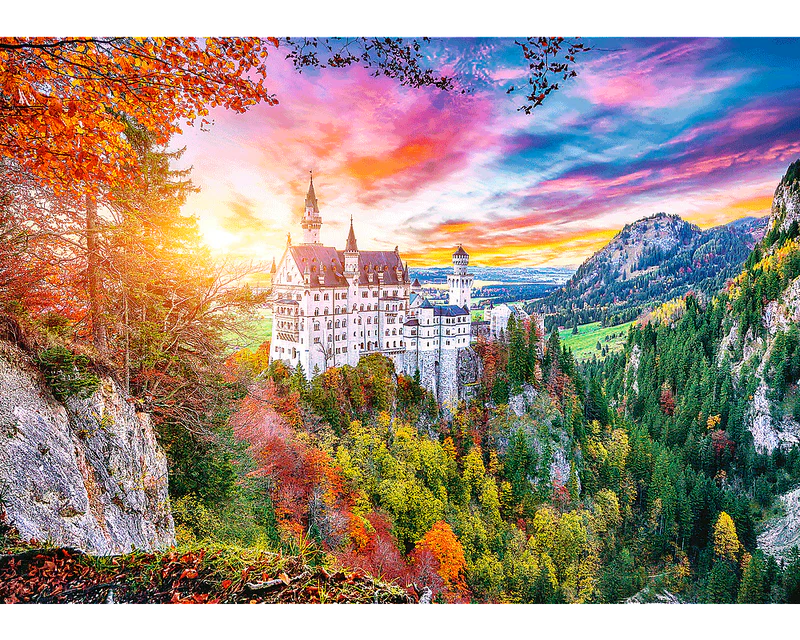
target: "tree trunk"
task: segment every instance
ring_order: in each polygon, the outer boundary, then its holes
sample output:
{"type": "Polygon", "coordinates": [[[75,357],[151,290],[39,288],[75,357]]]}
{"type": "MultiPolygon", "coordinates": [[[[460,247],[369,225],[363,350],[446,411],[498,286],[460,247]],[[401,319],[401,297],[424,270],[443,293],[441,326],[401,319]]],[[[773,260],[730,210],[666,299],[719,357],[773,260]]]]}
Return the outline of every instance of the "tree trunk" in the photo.
{"type": "Polygon", "coordinates": [[[101,354],[106,352],[106,332],[101,313],[98,267],[98,225],[97,204],[94,196],[87,194],[86,199],[86,231],[87,253],[87,283],[92,340],[95,347],[101,354]]]}

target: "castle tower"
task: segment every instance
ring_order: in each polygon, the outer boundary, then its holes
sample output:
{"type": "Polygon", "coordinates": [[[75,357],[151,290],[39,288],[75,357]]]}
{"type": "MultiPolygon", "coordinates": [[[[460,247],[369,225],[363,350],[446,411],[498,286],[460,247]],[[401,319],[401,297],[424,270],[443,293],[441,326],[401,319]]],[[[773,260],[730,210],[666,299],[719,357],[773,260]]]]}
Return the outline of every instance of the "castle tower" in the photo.
{"type": "Polygon", "coordinates": [[[344,271],[346,275],[353,275],[357,272],[359,253],[354,232],[352,217],[351,215],[350,227],[344,252],[344,271]]]}
{"type": "Polygon", "coordinates": [[[322,220],[320,215],[313,185],[313,175],[312,173],[309,189],[305,201],[305,211],[302,219],[301,226],[303,230],[303,244],[319,244],[319,237],[322,220]]]}
{"type": "Polygon", "coordinates": [[[449,299],[449,304],[470,309],[471,290],[474,278],[472,274],[467,273],[467,267],[469,263],[469,254],[459,245],[457,250],[452,254],[453,268],[453,274],[448,275],[449,299]]]}

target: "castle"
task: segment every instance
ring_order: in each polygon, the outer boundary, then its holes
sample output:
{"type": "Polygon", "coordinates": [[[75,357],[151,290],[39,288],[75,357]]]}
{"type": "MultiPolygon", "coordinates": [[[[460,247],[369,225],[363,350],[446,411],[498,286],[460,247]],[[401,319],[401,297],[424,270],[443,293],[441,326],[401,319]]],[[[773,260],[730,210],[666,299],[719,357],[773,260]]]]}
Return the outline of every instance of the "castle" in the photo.
{"type": "Polygon", "coordinates": [[[419,281],[410,282],[408,267],[402,260],[397,246],[393,251],[365,251],[358,248],[352,220],[343,251],[320,243],[321,218],[312,178],[305,201],[305,209],[301,224],[303,235],[301,244],[293,244],[289,233],[285,251],[277,264],[272,265],[273,334],[270,349],[270,362],[280,360],[293,367],[301,366],[308,378],[331,367],[346,365],[355,366],[362,355],[381,354],[393,361],[396,372],[412,376],[419,372],[421,384],[435,395],[440,404],[452,403],[464,397],[468,386],[478,379],[479,361],[470,346],[471,327],[470,300],[473,276],[467,272],[470,257],[460,245],[453,255],[453,273],[448,275],[449,305],[434,305],[423,295],[419,281]]]}

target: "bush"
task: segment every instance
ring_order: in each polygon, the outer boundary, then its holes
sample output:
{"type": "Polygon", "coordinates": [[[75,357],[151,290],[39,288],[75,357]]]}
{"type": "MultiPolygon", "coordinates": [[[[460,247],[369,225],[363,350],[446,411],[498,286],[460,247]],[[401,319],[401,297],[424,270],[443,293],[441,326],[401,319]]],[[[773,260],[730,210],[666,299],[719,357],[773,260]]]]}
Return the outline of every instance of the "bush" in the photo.
{"type": "Polygon", "coordinates": [[[44,375],[47,384],[57,400],[63,401],[72,396],[77,396],[83,398],[90,396],[99,388],[100,382],[98,376],[88,370],[91,361],[87,356],[74,354],[61,345],[42,350],[36,358],[36,363],[44,375]]]}

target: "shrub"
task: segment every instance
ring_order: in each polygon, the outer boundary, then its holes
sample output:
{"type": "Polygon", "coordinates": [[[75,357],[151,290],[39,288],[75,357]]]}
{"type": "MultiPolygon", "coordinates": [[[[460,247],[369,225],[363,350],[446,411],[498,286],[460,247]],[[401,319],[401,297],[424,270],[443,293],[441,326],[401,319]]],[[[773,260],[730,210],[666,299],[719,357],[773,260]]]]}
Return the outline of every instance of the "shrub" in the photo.
{"type": "Polygon", "coordinates": [[[90,359],[84,355],[76,355],[61,345],[42,350],[35,360],[56,400],[63,401],[70,397],[75,396],[83,398],[90,396],[99,388],[100,381],[98,376],[88,370],[90,359]]]}

